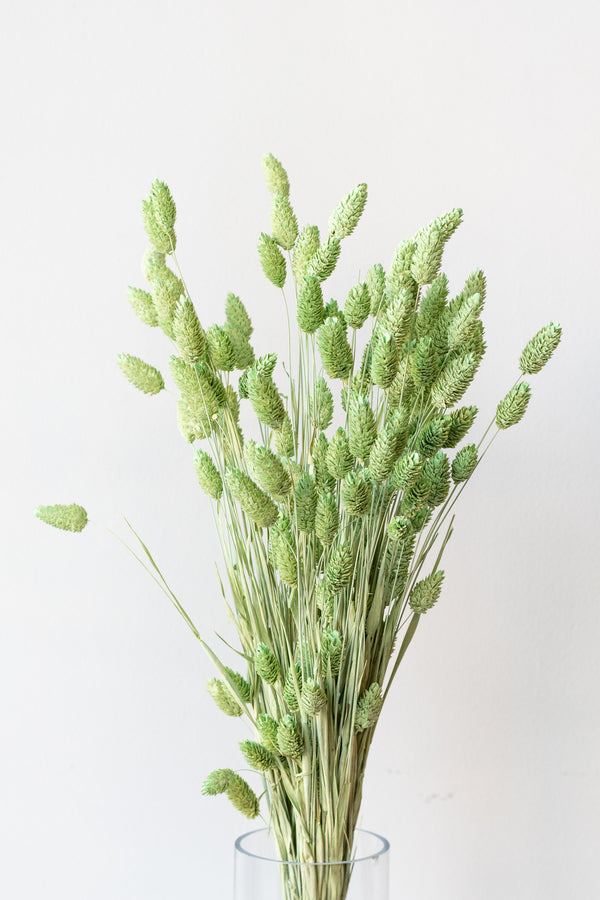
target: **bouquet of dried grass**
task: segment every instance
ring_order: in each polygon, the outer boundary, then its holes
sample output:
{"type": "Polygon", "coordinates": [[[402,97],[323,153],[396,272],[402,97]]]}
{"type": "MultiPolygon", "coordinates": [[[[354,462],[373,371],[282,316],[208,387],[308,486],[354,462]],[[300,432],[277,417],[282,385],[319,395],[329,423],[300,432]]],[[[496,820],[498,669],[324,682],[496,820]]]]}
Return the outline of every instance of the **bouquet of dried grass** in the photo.
{"type": "MultiPolygon", "coordinates": [[[[178,390],[177,420],[185,440],[206,442],[193,458],[198,482],[215,504],[231,599],[228,609],[239,634],[240,672],[225,666],[208,646],[142,544],[151,571],[217,666],[207,688],[222,713],[247,719],[253,735],[239,744],[243,762],[262,776],[262,802],[282,860],[326,862],[351,858],[367,757],[381,708],[419,623],[440,597],[444,576],[440,561],[452,530],[451,510],[497,433],[521,421],[530,400],[530,387],[522,377],[540,371],[560,342],[561,328],[551,322],[526,345],[519,362],[520,374],[478,442],[463,443],[478,413],[475,405],[459,405],[482,360],[486,348],[481,315],[487,291],[483,271],[472,271],[459,294],[450,299],[448,280],[441,270],[443,248],[462,220],[462,210],[452,209],[400,244],[387,271],[378,262],[349,291],[343,304],[324,302],[323,285],[336,266],[345,239],[354,231],[366,204],[367,186],[360,183],[333,211],[324,238],[313,224],[300,231],[290,202],[288,174],[271,154],[262,161],[272,201],[270,233],[261,234],[257,250],[266,278],[294,305],[299,332],[292,377],[291,333],[284,391],[274,352],[255,359],[250,318],[239,296],[227,295],[224,324],[202,327],[176,258],[175,205],[167,185],[155,180],[141,211],[151,245],[142,265],[151,290],[129,288],[130,305],[145,324],[162,329],[174,346],[169,372],[178,390]],[[244,436],[239,425],[240,402],[250,403],[258,423],[254,438],[244,436]]],[[[284,887],[285,900],[344,900],[348,885],[348,868],[288,866],[284,887]]],[[[207,795],[224,794],[250,820],[259,815],[259,796],[232,767],[211,772],[202,788],[207,795]]],[[[159,394],[165,386],[160,370],[136,357],[122,354],[118,364],[131,383],[145,394],[159,394]]],[[[80,532],[88,521],[83,506],[40,507],[36,514],[48,524],[80,532]]]]}

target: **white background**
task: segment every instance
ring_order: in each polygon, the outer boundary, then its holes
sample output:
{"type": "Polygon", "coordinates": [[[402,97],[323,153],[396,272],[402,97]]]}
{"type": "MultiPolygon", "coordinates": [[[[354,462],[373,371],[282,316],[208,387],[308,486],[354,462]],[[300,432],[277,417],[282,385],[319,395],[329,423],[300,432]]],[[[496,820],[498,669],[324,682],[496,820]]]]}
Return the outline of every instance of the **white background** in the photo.
{"type": "Polygon", "coordinates": [[[564,326],[564,345],[533,385],[533,399],[523,424],[500,436],[462,500],[447,558],[444,597],[421,625],[381,721],[367,774],[362,822],[392,840],[392,898],[404,900],[586,900],[599,895],[600,777],[598,507],[598,253],[599,25],[594,2],[403,2],[284,3],[39,0],[4,6],[2,30],[2,343],[3,385],[2,614],[0,626],[0,894],[12,900],[145,900],[232,897],[232,840],[248,825],[224,800],[201,797],[202,779],[216,766],[239,766],[240,723],[218,714],[204,688],[212,667],[156,586],[102,526],[126,536],[125,515],[142,534],[203,634],[230,634],[213,564],[219,553],[208,502],[195,483],[191,448],[178,436],[172,395],[144,397],[128,385],[114,363],[118,352],[132,352],[166,369],[169,342],[137,321],[126,301],[126,285],[143,286],[138,264],[145,245],[138,207],[154,176],[169,182],[178,204],[179,259],[205,325],[222,320],[225,294],[238,291],[252,312],[258,353],[284,346],[285,322],[279,294],[262,276],[256,253],[257,234],[268,227],[269,202],[259,161],[271,150],[287,167],[299,220],[325,226],[333,205],[360,180],[369,182],[369,206],[329,285],[338,300],[373,261],[388,264],[395,246],[434,216],[460,204],[466,215],[444,258],[454,293],[477,265],[488,273],[487,332],[489,351],[469,398],[480,406],[478,435],[514,378],[518,356],[527,339],[550,319],[564,326]],[[98,525],[75,537],[46,528],[31,515],[37,503],[82,502],[98,525]]]}

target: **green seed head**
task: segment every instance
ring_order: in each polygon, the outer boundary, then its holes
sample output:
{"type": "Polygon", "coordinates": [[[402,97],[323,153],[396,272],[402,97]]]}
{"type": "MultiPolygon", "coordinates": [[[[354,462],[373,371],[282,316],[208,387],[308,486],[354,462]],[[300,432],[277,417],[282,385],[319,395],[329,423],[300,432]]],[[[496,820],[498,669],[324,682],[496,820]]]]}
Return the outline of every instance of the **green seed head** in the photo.
{"type": "Polygon", "coordinates": [[[259,801],[254,792],[243,778],[235,773],[233,773],[230,779],[226,793],[233,806],[245,816],[249,819],[253,819],[257,817],[259,813],[259,801]]]}
{"type": "Polygon", "coordinates": [[[263,772],[277,768],[277,758],[271,750],[259,743],[249,740],[243,740],[239,745],[243,756],[249,766],[255,770],[263,772]]]}
{"type": "Polygon", "coordinates": [[[476,445],[472,443],[462,448],[457,454],[452,464],[452,477],[455,483],[463,482],[469,479],[476,467],[478,461],[478,457],[476,445]]]}
{"type": "Polygon", "coordinates": [[[288,250],[292,249],[298,235],[298,225],[297,220],[290,203],[288,194],[280,191],[274,191],[272,194],[271,217],[271,233],[273,238],[283,249],[288,250]]]}
{"type": "Polygon", "coordinates": [[[440,596],[444,574],[442,569],[432,573],[422,580],[416,583],[410,595],[409,604],[412,610],[417,613],[422,614],[426,612],[436,603],[440,596]]]}
{"type": "Polygon", "coordinates": [[[510,390],[506,396],[498,405],[496,413],[496,423],[499,429],[506,429],[516,424],[523,418],[529,402],[531,394],[530,386],[526,382],[521,382],[510,390]]]}
{"type": "Polygon", "coordinates": [[[196,452],[194,460],[197,478],[200,485],[204,492],[217,501],[221,498],[223,490],[223,483],[220,475],[210,455],[199,448],[196,452]]]}
{"type": "Polygon", "coordinates": [[[351,328],[360,329],[370,314],[370,298],[368,289],[365,283],[361,283],[352,287],[345,302],[344,311],[344,315],[347,323],[351,328]]]}
{"type": "Polygon", "coordinates": [[[350,235],[358,223],[366,205],[367,197],[367,184],[361,183],[340,202],[333,212],[329,220],[329,234],[341,240],[350,235]]]}
{"type": "Polygon", "coordinates": [[[380,686],[374,682],[362,695],[357,704],[355,715],[355,731],[361,732],[375,725],[378,719],[383,703],[380,686]]]}
{"type": "Polygon", "coordinates": [[[279,752],[284,756],[294,759],[300,759],[304,751],[304,742],[299,728],[293,715],[286,715],[281,720],[278,727],[277,739],[279,752]]]}
{"type": "Polygon", "coordinates": [[[40,506],[36,509],[35,514],[40,520],[56,528],[67,531],[78,533],[82,531],[88,522],[88,518],[86,510],[82,506],[75,504],[58,504],[47,506],[40,506]]]}
{"type": "Polygon", "coordinates": [[[520,369],[523,374],[534,374],[539,372],[549,360],[560,342],[562,334],[561,326],[551,323],[544,327],[528,342],[521,355],[519,362],[520,369]]]}
{"type": "Polygon", "coordinates": [[[370,484],[366,481],[363,472],[353,471],[347,475],[342,483],[341,492],[342,506],[345,512],[352,516],[363,516],[368,514],[370,509],[372,488],[370,484]]]}
{"type": "Polygon", "coordinates": [[[271,194],[279,192],[286,196],[289,196],[290,186],[288,176],[281,162],[270,153],[264,155],[262,159],[262,166],[267,188],[271,194]]]}
{"type": "Polygon", "coordinates": [[[281,288],[284,286],[286,278],[286,261],[274,239],[265,233],[261,233],[259,240],[258,247],[259,258],[265,275],[275,286],[281,288]]]}
{"type": "Polygon", "coordinates": [[[276,656],[271,648],[266,643],[259,643],[256,648],[254,654],[254,661],[257,673],[267,684],[274,684],[280,676],[280,667],[276,656]]]}
{"type": "Polygon", "coordinates": [[[150,395],[154,395],[160,392],[164,387],[164,382],[161,373],[155,368],[137,357],[127,354],[119,354],[118,361],[119,366],[126,377],[138,390],[150,395]]]}

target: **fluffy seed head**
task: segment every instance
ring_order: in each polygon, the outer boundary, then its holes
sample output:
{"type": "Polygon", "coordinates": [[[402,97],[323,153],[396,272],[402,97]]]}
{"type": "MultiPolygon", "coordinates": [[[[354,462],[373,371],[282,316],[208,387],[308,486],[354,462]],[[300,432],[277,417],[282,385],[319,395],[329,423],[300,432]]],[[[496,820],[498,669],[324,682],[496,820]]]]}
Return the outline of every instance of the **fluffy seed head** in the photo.
{"type": "Polygon", "coordinates": [[[455,483],[464,482],[469,478],[475,469],[478,461],[478,457],[476,445],[472,443],[462,448],[457,454],[452,464],[452,477],[455,483]]]}
{"type": "Polygon", "coordinates": [[[299,728],[293,715],[286,715],[279,721],[277,736],[278,750],[284,756],[294,759],[301,759],[304,749],[304,742],[299,728]]]}
{"type": "Polygon", "coordinates": [[[342,483],[341,492],[342,506],[346,513],[353,516],[363,516],[369,513],[372,489],[370,484],[366,481],[363,472],[353,471],[347,475],[342,483]]]}
{"type": "Polygon", "coordinates": [[[439,598],[445,573],[441,570],[432,573],[422,580],[416,583],[410,595],[409,604],[412,610],[417,613],[422,614],[428,611],[436,602],[439,598]]]}
{"type": "Polygon", "coordinates": [[[353,469],[355,461],[350,449],[348,438],[344,429],[340,426],[336,431],[331,440],[328,449],[326,459],[328,470],[335,479],[341,479],[353,469]]]}
{"type": "Polygon", "coordinates": [[[290,203],[288,194],[275,190],[272,194],[271,217],[271,233],[273,238],[283,249],[288,250],[292,249],[298,235],[298,225],[297,220],[290,203]]]}
{"type": "Polygon", "coordinates": [[[511,389],[505,397],[498,405],[496,413],[496,423],[499,429],[506,429],[516,424],[523,418],[529,402],[531,394],[530,386],[526,382],[521,382],[511,389]]]}
{"type": "Polygon", "coordinates": [[[352,350],[347,340],[345,324],[339,316],[327,317],[317,332],[317,343],[324,369],[330,378],[347,378],[352,370],[353,362],[352,350]]]}
{"type": "Polygon", "coordinates": [[[357,704],[355,715],[355,731],[360,732],[376,724],[383,704],[383,699],[379,684],[373,683],[362,695],[357,704]]]}
{"type": "Polygon", "coordinates": [[[277,244],[272,237],[262,232],[259,239],[258,248],[259,258],[265,275],[275,286],[281,288],[284,286],[286,278],[286,261],[277,244]]]}
{"type": "Polygon", "coordinates": [[[118,361],[119,366],[126,377],[138,390],[150,395],[154,395],[160,392],[164,387],[164,382],[161,373],[155,368],[137,357],[127,354],[119,354],[118,361]]]}
{"type": "Polygon", "coordinates": [[[254,654],[254,662],[257,673],[267,684],[272,684],[276,682],[280,676],[280,667],[276,656],[271,648],[266,643],[259,643],[256,648],[254,654]]]}
{"type": "Polygon", "coordinates": [[[301,697],[301,707],[306,716],[317,716],[327,704],[327,698],[324,691],[315,679],[308,679],[303,685],[301,697]]]}
{"type": "Polygon", "coordinates": [[[364,210],[367,199],[367,184],[361,183],[354,188],[338,205],[333,212],[329,220],[329,234],[339,239],[342,239],[350,235],[355,228],[364,210]]]}
{"type": "Polygon", "coordinates": [[[143,323],[153,327],[158,325],[158,319],[152,296],[149,292],[130,286],[127,290],[128,299],[133,310],[143,323]]]}
{"type": "Polygon", "coordinates": [[[245,740],[239,743],[241,752],[249,766],[255,770],[263,772],[277,768],[277,758],[268,748],[259,743],[249,740],[245,740]]]}
{"type": "Polygon", "coordinates": [[[333,493],[327,493],[318,497],[315,519],[315,533],[323,545],[327,546],[331,544],[335,538],[339,525],[339,515],[337,502],[333,493]]]}
{"type": "Polygon", "coordinates": [[[209,454],[199,448],[196,452],[194,461],[197,478],[200,485],[204,492],[214,499],[217,500],[221,498],[223,490],[223,484],[222,479],[212,459],[209,454]]]}
{"type": "Polygon", "coordinates": [[[547,363],[560,342],[562,334],[561,326],[551,323],[538,331],[536,335],[528,342],[521,355],[519,362],[520,369],[523,374],[534,374],[539,372],[547,363]]]}
{"type": "Polygon", "coordinates": [[[309,264],[320,247],[320,234],[317,226],[307,225],[301,232],[296,243],[293,254],[292,269],[295,280],[299,285],[307,274],[309,264]]]}
{"type": "Polygon", "coordinates": [[[226,483],[233,497],[237,500],[244,511],[256,524],[262,527],[268,527],[276,521],[278,513],[278,508],[271,498],[255,484],[249,476],[236,468],[229,468],[226,473],[226,483]]]}
{"type": "Polygon", "coordinates": [[[262,159],[262,166],[267,188],[271,193],[279,192],[286,196],[289,196],[290,186],[288,176],[285,169],[279,160],[269,153],[264,155],[262,159]]]}
{"type": "Polygon", "coordinates": [[[314,276],[305,276],[299,286],[297,305],[297,320],[299,328],[305,332],[312,334],[317,330],[324,320],[324,309],[322,291],[320,281],[314,276]]]}
{"type": "Polygon", "coordinates": [[[351,288],[345,303],[344,310],[344,314],[347,324],[352,328],[356,329],[361,328],[369,315],[370,309],[370,298],[366,283],[359,283],[351,288]]]}
{"type": "Polygon", "coordinates": [[[257,817],[259,813],[259,802],[257,796],[244,779],[235,773],[233,773],[229,781],[226,793],[233,806],[245,816],[249,819],[253,819],[257,817]]]}
{"type": "Polygon", "coordinates": [[[40,506],[36,509],[35,514],[40,520],[56,528],[77,533],[82,531],[88,522],[88,518],[86,510],[81,506],[77,504],[56,504],[48,506],[40,506]]]}

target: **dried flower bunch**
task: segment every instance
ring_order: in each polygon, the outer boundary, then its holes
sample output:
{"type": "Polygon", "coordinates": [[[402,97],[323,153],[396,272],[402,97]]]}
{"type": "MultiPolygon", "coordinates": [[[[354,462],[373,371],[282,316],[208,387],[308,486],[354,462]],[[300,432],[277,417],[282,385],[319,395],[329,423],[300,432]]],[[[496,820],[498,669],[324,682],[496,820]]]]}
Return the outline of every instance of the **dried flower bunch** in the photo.
{"type": "MultiPolygon", "coordinates": [[[[559,344],[562,329],[551,322],[526,345],[519,362],[520,377],[497,407],[496,416],[478,443],[463,443],[478,413],[474,405],[460,405],[486,350],[481,315],[487,292],[483,271],[472,271],[460,292],[450,299],[448,280],[441,270],[443,248],[462,221],[462,209],[451,209],[399,245],[387,271],[376,262],[340,303],[324,300],[323,287],[364,210],[368,187],[361,183],[333,210],[325,236],[312,224],[299,231],[286,171],[271,154],[262,163],[272,200],[270,232],[259,235],[258,254],[266,278],[295,304],[299,338],[296,351],[297,377],[286,376],[283,392],[274,352],[256,359],[250,340],[254,328],[240,298],[227,295],[224,323],[203,328],[176,261],[175,204],[167,185],[156,180],[143,204],[143,222],[151,244],[142,265],[151,290],[128,288],[131,306],[145,325],[162,328],[176,350],[170,358],[170,373],[178,392],[176,419],[187,442],[206,441],[193,458],[198,482],[215,504],[232,601],[229,608],[239,635],[243,673],[225,666],[208,647],[146,551],[156,578],[216,664],[218,675],[207,688],[222,713],[246,718],[253,735],[239,744],[244,764],[262,775],[264,800],[282,858],[310,862],[350,858],[367,756],[382,705],[421,618],[440,598],[444,576],[440,560],[452,530],[451,509],[497,432],[521,421],[531,396],[523,376],[539,372],[559,344]],[[250,403],[258,422],[255,437],[245,437],[239,425],[240,402],[250,403]]],[[[285,896],[342,900],[348,876],[335,866],[312,871],[296,866],[285,896]]],[[[249,819],[259,815],[258,795],[235,770],[214,770],[203,784],[206,795],[224,794],[249,819]]],[[[119,365],[130,382],[143,393],[158,394],[165,388],[161,371],[135,356],[121,355],[119,365]]],[[[38,508],[38,517],[57,528],[80,532],[88,522],[85,509],[75,504],[38,508]]]]}

